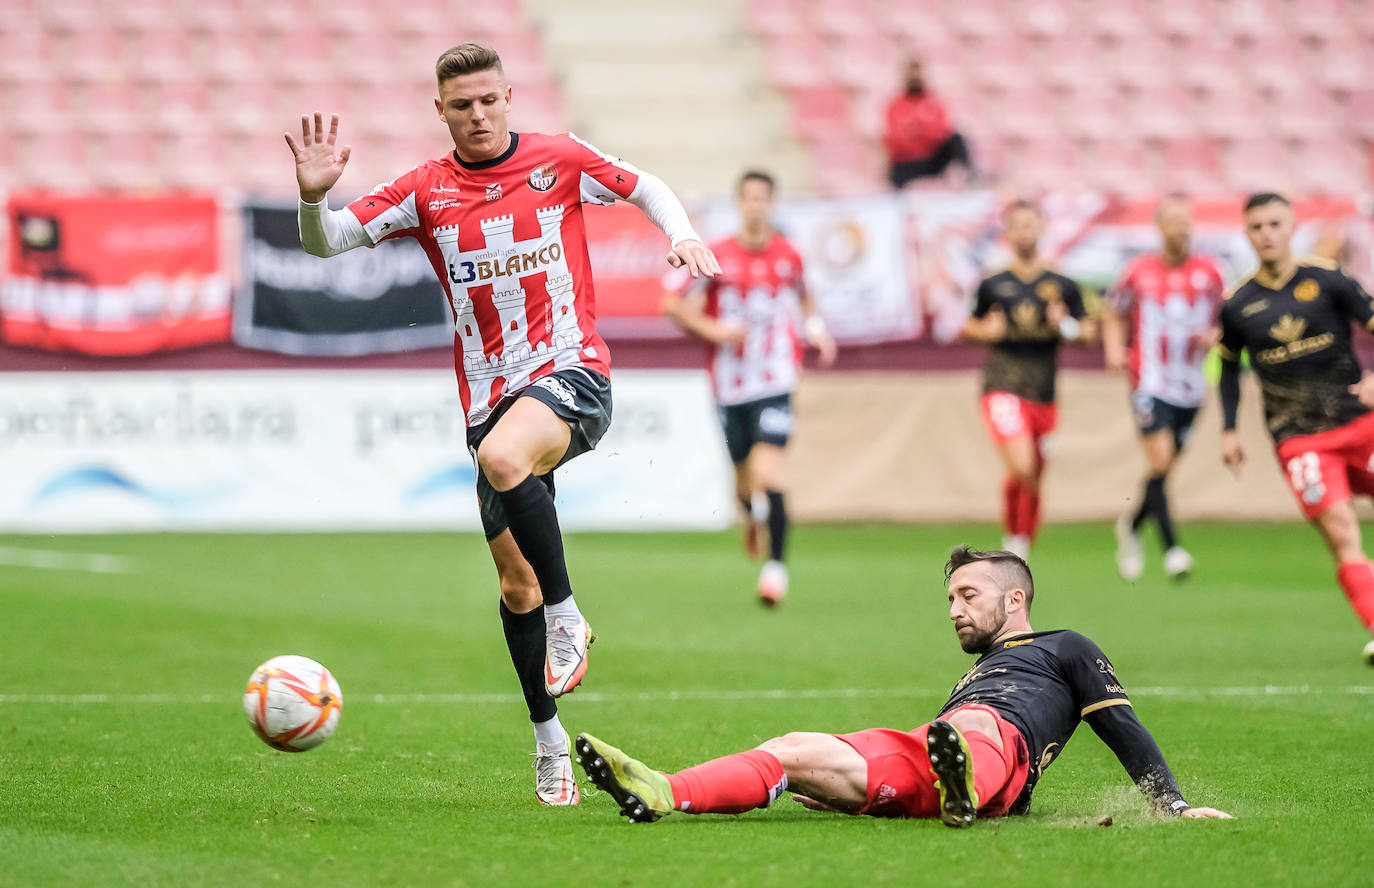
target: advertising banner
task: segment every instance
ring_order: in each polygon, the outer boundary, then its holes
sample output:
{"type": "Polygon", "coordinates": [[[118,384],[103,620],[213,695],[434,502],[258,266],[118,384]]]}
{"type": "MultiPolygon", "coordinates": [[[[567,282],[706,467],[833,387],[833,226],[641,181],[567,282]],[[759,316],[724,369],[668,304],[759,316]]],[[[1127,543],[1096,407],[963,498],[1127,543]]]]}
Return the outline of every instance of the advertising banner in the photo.
{"type": "Polygon", "coordinates": [[[356,355],[452,345],[453,318],[442,289],[420,244],[412,238],[397,238],[370,249],[361,247],[324,260],[306,253],[300,245],[296,207],[251,205],[244,208],[243,280],[235,298],[234,341],[245,347],[302,355],[356,355]]]}
{"type": "MultiPolygon", "coordinates": [[[[0,530],[11,532],[90,532],[156,530],[257,530],[480,529],[473,468],[453,375],[440,370],[232,371],[118,374],[6,374],[0,387],[0,459],[16,470],[0,473],[0,530]]],[[[719,528],[733,521],[730,472],[704,373],[693,371],[624,371],[613,376],[614,422],[597,450],[579,457],[557,472],[558,511],[564,528],[609,530],[719,528]]]]}
{"type": "Polygon", "coordinates": [[[136,355],[227,340],[230,326],[230,284],[221,265],[216,201],[211,197],[188,195],[139,197],[17,192],[10,195],[6,208],[9,232],[8,266],[0,287],[0,338],[5,344],[104,355],[136,355]]]}
{"type": "MultiPolygon", "coordinates": [[[[936,341],[947,342],[955,338],[967,317],[979,279],[1005,265],[1010,256],[1001,237],[1004,200],[990,191],[955,192],[913,192],[904,196],[911,221],[911,254],[917,259],[913,287],[936,341]]],[[[1159,236],[1153,222],[1155,200],[1115,201],[1100,192],[1049,193],[1039,200],[1047,226],[1039,250],[1047,262],[1089,289],[1089,300],[1113,283],[1131,259],[1141,252],[1159,249],[1159,236]]],[[[1298,200],[1293,205],[1299,223],[1293,245],[1298,256],[1316,252],[1341,261],[1346,270],[1374,286],[1374,231],[1368,214],[1361,214],[1352,200],[1298,200]]],[[[1193,249],[1217,257],[1225,280],[1233,283],[1252,271],[1258,264],[1242,229],[1242,196],[1194,201],[1193,249]]]]}

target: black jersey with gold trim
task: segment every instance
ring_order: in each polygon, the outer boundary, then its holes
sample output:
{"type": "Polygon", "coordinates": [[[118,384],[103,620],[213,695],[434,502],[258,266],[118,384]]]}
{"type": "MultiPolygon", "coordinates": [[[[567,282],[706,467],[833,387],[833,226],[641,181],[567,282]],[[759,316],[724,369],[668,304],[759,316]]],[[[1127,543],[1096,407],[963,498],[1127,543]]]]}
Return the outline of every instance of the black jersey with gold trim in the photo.
{"type": "Polygon", "coordinates": [[[1063,749],[1081,721],[1090,714],[1114,706],[1130,706],[1130,699],[1118,680],[1111,662],[1091,639],[1068,629],[1023,634],[997,643],[992,650],[982,655],[955,687],[941,712],[969,703],[981,703],[995,708],[1022,733],[1030,751],[1030,770],[1025,787],[1011,811],[1022,814],[1029,808],[1030,794],[1041,773],[1063,749]]]}
{"type": "Polygon", "coordinates": [[[1005,391],[1035,402],[1049,403],[1055,400],[1055,382],[1060,335],[1056,327],[1048,322],[1047,313],[1050,304],[1061,300],[1071,318],[1082,319],[1085,314],[1082,296],[1076,283],[1062,274],[1046,270],[1030,280],[1024,280],[1008,269],[985,278],[979,286],[972,316],[982,318],[995,308],[1003,312],[1007,322],[1007,334],[1004,340],[990,344],[984,370],[984,391],[1005,391]]]}
{"type": "Polygon", "coordinates": [[[1251,366],[1261,384],[1267,428],[1276,443],[1290,437],[1317,433],[1344,425],[1369,411],[1348,390],[1362,375],[1352,347],[1351,322],[1374,328],[1374,303],[1358,282],[1332,265],[1304,260],[1285,279],[1272,279],[1261,271],[1238,284],[1224,301],[1220,310],[1221,339],[1219,349],[1223,360],[1238,362],[1242,349],[1250,351],[1251,366]]]}

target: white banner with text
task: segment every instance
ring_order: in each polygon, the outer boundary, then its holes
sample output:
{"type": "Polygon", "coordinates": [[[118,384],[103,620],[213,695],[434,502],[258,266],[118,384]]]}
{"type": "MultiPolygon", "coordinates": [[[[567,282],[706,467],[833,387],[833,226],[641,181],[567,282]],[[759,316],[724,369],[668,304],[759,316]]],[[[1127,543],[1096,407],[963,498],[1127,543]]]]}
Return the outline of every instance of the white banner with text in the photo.
{"type": "MultiPolygon", "coordinates": [[[[215,371],[168,373],[6,373],[0,389],[0,458],[9,470],[0,473],[0,530],[10,532],[91,532],[177,530],[327,530],[480,529],[473,462],[468,452],[455,380],[450,372],[423,370],[215,371]]],[[[614,422],[596,451],[579,457],[556,472],[560,524],[570,530],[707,529],[727,527],[734,518],[730,474],[705,372],[644,370],[613,374],[614,422]]]]}

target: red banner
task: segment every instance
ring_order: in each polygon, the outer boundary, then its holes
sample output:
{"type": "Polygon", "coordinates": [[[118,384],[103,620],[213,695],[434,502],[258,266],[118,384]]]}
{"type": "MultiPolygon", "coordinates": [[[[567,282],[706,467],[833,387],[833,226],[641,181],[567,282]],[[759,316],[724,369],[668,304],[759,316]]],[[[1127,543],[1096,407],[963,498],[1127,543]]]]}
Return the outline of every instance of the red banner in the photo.
{"type": "Polygon", "coordinates": [[[6,344],[105,355],[133,355],[224,341],[229,338],[231,287],[220,260],[217,204],[212,197],[185,195],[126,197],[27,192],[11,194],[7,207],[10,236],[8,272],[0,285],[0,337],[6,344]]]}
{"type": "Polygon", "coordinates": [[[598,317],[658,317],[663,277],[670,269],[666,261],[669,245],[666,236],[635,207],[628,204],[617,204],[609,207],[585,206],[584,213],[588,249],[594,276],[598,317]]]}

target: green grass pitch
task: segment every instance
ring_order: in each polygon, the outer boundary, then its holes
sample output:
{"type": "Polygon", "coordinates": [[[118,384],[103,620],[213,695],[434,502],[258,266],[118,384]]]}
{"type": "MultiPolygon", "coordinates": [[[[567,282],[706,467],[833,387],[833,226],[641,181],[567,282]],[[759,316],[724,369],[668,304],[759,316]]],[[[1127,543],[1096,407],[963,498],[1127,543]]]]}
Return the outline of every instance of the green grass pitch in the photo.
{"type": "MultiPolygon", "coordinates": [[[[1300,525],[1185,526],[1199,570],[1181,586],[1165,582],[1156,563],[1135,589],[1115,578],[1108,527],[1050,526],[1036,552],[1036,628],[1075,627],[1103,645],[1193,803],[1233,811],[1235,822],[1156,821],[1119,766],[1086,726],[1042,779],[1031,815],[953,831],[936,822],[898,822],[811,813],[786,798],[768,810],[735,817],[675,816],[655,825],[631,826],[594,790],[574,809],[543,809],[532,799],[531,735],[501,636],[492,571],[479,535],[181,535],[0,538],[0,547],[108,553],[131,559],[125,574],[0,566],[0,881],[4,885],[1141,885],[1371,885],[1374,875],[1374,673],[1358,660],[1366,637],[1345,604],[1318,538],[1300,525]],[[338,733],[321,748],[298,756],[269,751],[248,729],[239,696],[253,666],[280,653],[301,653],[325,662],[341,680],[346,705],[338,733]]],[[[972,660],[956,647],[939,572],[951,544],[995,542],[993,527],[802,527],[793,535],[793,592],[782,610],[767,613],[752,601],[753,572],[734,535],[571,535],[566,545],[578,599],[599,634],[586,684],[561,707],[569,730],[588,730],[667,770],[746,748],[788,730],[846,731],[875,726],[912,728],[930,718],[972,660]]]]}

